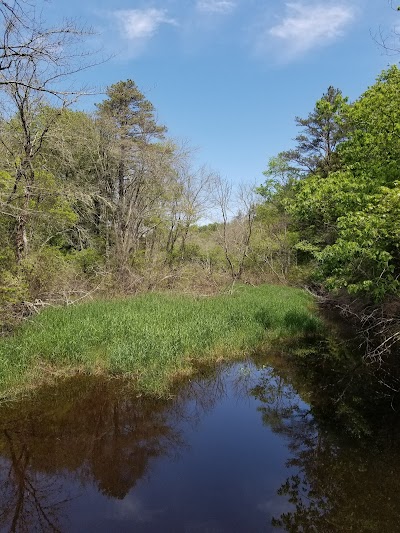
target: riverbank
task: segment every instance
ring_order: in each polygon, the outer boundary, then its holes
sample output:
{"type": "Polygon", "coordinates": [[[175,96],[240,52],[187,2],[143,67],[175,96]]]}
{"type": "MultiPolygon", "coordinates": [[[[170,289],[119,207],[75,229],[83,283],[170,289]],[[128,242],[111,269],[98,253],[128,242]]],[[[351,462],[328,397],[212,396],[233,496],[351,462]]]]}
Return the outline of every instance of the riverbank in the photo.
{"type": "Polygon", "coordinates": [[[209,297],[199,297],[165,294],[148,294],[121,300],[92,302],[69,307],[47,309],[17,330],[13,336],[0,340],[0,395],[4,398],[13,396],[59,377],[79,373],[122,375],[133,379],[138,392],[166,396],[174,379],[191,374],[199,363],[238,359],[265,343],[272,343],[280,338],[317,332],[323,326],[316,313],[312,298],[302,290],[280,286],[263,285],[259,287],[237,286],[232,293],[209,297]]]}

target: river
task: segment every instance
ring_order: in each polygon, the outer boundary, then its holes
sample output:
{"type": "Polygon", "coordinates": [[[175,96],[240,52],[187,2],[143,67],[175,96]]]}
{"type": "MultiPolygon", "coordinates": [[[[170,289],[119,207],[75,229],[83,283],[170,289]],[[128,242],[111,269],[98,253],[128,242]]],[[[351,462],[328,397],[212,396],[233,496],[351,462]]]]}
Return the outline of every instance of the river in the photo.
{"type": "Polygon", "coordinates": [[[369,378],[348,358],[344,370],[328,367],[321,347],[297,352],[299,366],[277,354],[212,369],[203,369],[189,381],[176,387],[170,400],[156,400],[137,395],[129,383],[82,376],[43,388],[35,396],[0,406],[0,526],[2,531],[16,531],[218,533],[287,531],[292,532],[400,532],[400,453],[397,408],[386,383],[368,394],[369,378]]]}

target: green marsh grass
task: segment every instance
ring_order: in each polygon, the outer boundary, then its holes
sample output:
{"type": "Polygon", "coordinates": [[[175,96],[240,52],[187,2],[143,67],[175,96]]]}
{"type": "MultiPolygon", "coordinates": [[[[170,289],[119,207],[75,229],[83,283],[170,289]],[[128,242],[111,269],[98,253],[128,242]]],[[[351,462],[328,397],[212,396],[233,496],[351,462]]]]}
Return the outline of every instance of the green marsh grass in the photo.
{"type": "Polygon", "coordinates": [[[319,329],[321,325],[315,313],[311,297],[302,290],[285,287],[264,285],[259,287],[238,286],[232,293],[211,297],[197,297],[153,293],[115,301],[97,301],[69,307],[47,309],[16,331],[14,335],[0,341],[0,396],[6,397],[31,388],[57,376],[80,372],[131,376],[139,392],[161,395],[167,394],[173,380],[179,376],[190,375],[198,363],[240,358],[261,345],[279,338],[313,332],[319,329]]]}

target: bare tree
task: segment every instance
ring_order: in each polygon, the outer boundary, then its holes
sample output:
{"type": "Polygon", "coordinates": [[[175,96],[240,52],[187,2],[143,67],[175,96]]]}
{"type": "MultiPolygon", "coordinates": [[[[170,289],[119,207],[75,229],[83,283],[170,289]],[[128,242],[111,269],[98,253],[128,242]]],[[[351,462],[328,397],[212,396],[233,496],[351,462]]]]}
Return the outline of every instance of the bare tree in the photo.
{"type": "Polygon", "coordinates": [[[257,196],[255,190],[255,185],[242,184],[239,186],[238,197],[239,208],[241,216],[238,217],[238,223],[241,230],[239,238],[239,255],[237,274],[237,278],[240,279],[242,275],[245,261],[248,256],[253,229],[255,219],[257,196]]]}
{"type": "Polygon", "coordinates": [[[92,29],[79,27],[73,20],[64,20],[59,26],[47,26],[40,10],[35,4],[21,0],[12,0],[8,2],[0,0],[0,86],[16,84],[37,91],[45,93],[65,105],[83,94],[83,89],[72,88],[66,84],[66,79],[77,73],[103,61],[94,51],[82,46],[82,40],[93,33],[92,29]]]}
{"type": "Polygon", "coordinates": [[[232,184],[226,180],[219,176],[216,182],[215,193],[215,201],[217,206],[220,210],[222,217],[222,233],[221,235],[225,258],[229,268],[233,282],[236,279],[234,266],[230,251],[228,236],[229,213],[232,196],[232,184]]]}
{"type": "MultiPolygon", "coordinates": [[[[375,32],[371,33],[374,40],[379,46],[383,48],[388,55],[395,55],[399,54],[400,50],[400,34],[397,26],[394,26],[392,30],[390,31],[381,27],[375,32]]],[[[395,11],[400,11],[400,6],[397,1],[392,0],[388,0],[388,4],[391,9],[395,11]]]]}
{"type": "Polygon", "coordinates": [[[192,168],[192,164],[190,160],[190,152],[178,149],[174,167],[173,181],[170,185],[170,199],[168,209],[169,228],[166,249],[168,256],[171,258],[174,253],[176,245],[179,241],[179,253],[183,257],[185,253],[186,242],[191,226],[200,220],[210,206],[211,202],[211,193],[216,180],[215,173],[203,166],[196,170],[192,168]]]}
{"type": "Polygon", "coordinates": [[[233,283],[241,278],[243,274],[246,259],[248,255],[255,217],[256,209],[256,198],[255,187],[243,184],[239,185],[235,199],[234,197],[232,184],[224,179],[220,178],[216,181],[215,188],[215,200],[222,216],[222,221],[220,237],[225,257],[233,283]],[[236,206],[236,215],[232,217],[232,208],[236,206]]]}

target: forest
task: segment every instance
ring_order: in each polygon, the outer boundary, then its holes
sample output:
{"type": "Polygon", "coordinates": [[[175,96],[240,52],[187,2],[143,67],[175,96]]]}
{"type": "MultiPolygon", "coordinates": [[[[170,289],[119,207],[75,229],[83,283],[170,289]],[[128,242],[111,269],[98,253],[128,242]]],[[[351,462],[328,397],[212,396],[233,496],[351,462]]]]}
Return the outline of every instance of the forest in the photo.
{"type": "Polygon", "coordinates": [[[340,309],[363,335],[365,356],[376,361],[396,351],[400,337],[400,183],[398,173],[400,154],[400,71],[395,65],[379,74],[375,83],[351,103],[337,87],[328,87],[306,118],[295,117],[299,132],[294,145],[271,159],[257,185],[234,185],[209,167],[195,167],[193,149],[168,137],[167,127],[158,122],[154,107],[131,78],[113,83],[99,98],[94,112],[73,110],[75,102],[87,93],[84,89],[71,88],[72,73],[85,70],[99,60],[78,50],[87,34],[72,23],[51,29],[30,13],[28,3],[0,4],[4,33],[0,46],[0,324],[2,333],[7,336],[20,321],[50,306],[67,306],[89,299],[118,297],[153,291],[170,291],[204,295],[222,293],[238,282],[255,285],[269,283],[305,287],[320,300],[340,309]]]}

